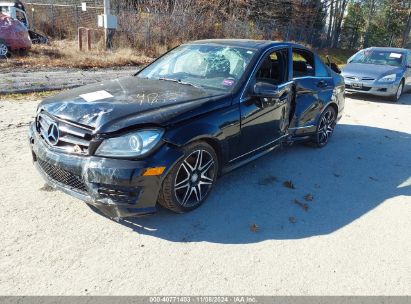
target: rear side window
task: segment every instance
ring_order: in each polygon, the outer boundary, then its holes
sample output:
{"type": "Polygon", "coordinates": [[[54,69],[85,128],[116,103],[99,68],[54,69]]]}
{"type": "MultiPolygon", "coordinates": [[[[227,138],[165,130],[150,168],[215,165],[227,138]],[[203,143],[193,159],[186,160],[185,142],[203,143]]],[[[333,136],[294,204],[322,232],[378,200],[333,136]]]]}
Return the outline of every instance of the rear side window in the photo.
{"type": "Polygon", "coordinates": [[[293,63],[293,76],[294,78],[310,76],[315,76],[315,68],[314,57],[313,53],[310,52],[306,50],[293,49],[293,55],[292,53],[293,63]]]}
{"type": "Polygon", "coordinates": [[[316,56],[315,71],[315,76],[318,77],[329,77],[330,75],[328,70],[324,63],[320,58],[316,56]]]}

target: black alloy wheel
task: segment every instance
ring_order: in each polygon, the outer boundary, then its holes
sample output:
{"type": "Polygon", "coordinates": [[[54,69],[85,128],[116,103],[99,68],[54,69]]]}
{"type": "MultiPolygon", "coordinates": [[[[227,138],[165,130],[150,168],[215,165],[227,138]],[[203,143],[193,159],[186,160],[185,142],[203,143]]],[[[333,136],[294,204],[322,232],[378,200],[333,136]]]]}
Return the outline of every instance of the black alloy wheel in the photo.
{"type": "Polygon", "coordinates": [[[183,158],[173,167],[164,180],[162,188],[159,197],[159,203],[168,209],[178,213],[183,213],[199,207],[206,199],[210,193],[214,185],[217,178],[218,168],[218,161],[217,156],[213,148],[205,142],[198,142],[188,145],[184,150],[185,154],[183,158]]]}
{"type": "Polygon", "coordinates": [[[330,106],[325,109],[320,118],[319,121],[314,139],[314,143],[315,143],[317,147],[324,147],[329,141],[334,131],[334,130],[336,123],[336,117],[337,119],[336,110],[331,106],[330,106]]]}

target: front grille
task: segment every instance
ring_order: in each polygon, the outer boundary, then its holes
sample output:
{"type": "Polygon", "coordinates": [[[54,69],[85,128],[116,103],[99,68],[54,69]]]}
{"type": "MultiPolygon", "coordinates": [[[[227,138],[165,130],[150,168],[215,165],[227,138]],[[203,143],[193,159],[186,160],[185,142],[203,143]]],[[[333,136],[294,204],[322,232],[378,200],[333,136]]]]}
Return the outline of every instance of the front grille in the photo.
{"type": "Polygon", "coordinates": [[[373,81],[376,79],[372,77],[362,77],[348,76],[344,76],[345,79],[354,80],[360,81],[358,80],[367,81],[373,81]]]}
{"type": "Polygon", "coordinates": [[[51,164],[42,160],[38,159],[37,160],[37,161],[39,165],[42,169],[49,177],[58,182],[84,192],[88,191],[84,183],[79,176],[76,175],[68,171],[51,164]]]}
{"type": "Polygon", "coordinates": [[[355,87],[353,87],[350,85],[346,84],[345,87],[345,88],[350,89],[352,89],[358,91],[368,91],[372,88],[371,87],[363,86],[359,88],[355,87]]]}
{"type": "Polygon", "coordinates": [[[45,143],[57,149],[61,149],[67,152],[81,154],[88,154],[88,149],[90,142],[91,137],[92,129],[69,122],[50,115],[44,111],[43,111],[38,114],[36,121],[36,127],[37,131],[45,143]],[[59,134],[57,143],[51,144],[47,138],[50,127],[54,123],[58,126],[59,134]]]}
{"type": "Polygon", "coordinates": [[[135,204],[137,201],[140,195],[141,190],[140,188],[136,188],[131,191],[123,189],[119,187],[115,188],[112,187],[114,186],[106,187],[102,186],[98,188],[99,197],[108,199],[118,203],[131,204],[135,204]]]}

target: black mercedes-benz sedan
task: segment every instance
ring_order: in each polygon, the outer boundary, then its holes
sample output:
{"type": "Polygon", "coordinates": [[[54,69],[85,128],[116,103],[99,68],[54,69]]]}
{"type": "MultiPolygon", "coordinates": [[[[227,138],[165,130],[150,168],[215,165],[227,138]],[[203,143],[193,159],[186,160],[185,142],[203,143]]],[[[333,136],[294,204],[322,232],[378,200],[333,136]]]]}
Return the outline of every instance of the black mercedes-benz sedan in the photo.
{"type": "Polygon", "coordinates": [[[28,130],[34,164],[48,184],[93,205],[109,217],[117,218],[154,213],[157,202],[171,210],[180,213],[196,209],[207,199],[219,175],[238,167],[286,143],[308,141],[321,148],[328,143],[337,121],[341,118],[344,106],[344,79],[326,65],[315,53],[300,45],[282,42],[242,40],[205,40],[184,44],[171,50],[132,76],[77,88],[46,99],[38,106],[36,118],[28,130]]]}

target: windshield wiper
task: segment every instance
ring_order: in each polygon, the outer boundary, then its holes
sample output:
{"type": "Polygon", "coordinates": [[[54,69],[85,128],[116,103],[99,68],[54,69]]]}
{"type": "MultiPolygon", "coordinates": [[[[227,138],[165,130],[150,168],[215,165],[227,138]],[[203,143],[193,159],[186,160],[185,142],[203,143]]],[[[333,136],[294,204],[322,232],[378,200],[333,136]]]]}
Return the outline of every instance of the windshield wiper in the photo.
{"type": "Polygon", "coordinates": [[[179,79],[175,79],[171,78],[160,77],[159,79],[158,77],[158,80],[169,81],[175,82],[183,85],[187,85],[192,86],[198,88],[202,88],[199,86],[197,86],[193,84],[188,82],[184,82],[179,79]]]}

